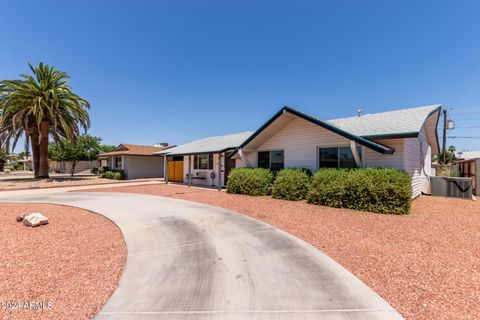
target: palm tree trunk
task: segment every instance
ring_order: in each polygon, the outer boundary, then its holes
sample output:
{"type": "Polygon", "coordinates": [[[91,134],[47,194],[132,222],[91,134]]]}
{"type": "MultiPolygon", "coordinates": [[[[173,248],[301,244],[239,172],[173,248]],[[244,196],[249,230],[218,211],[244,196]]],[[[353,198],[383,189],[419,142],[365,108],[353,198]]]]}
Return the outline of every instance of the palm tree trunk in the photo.
{"type": "Polygon", "coordinates": [[[35,132],[30,135],[30,141],[32,152],[32,165],[34,173],[34,178],[38,180],[39,174],[39,162],[40,164],[39,157],[40,153],[39,146],[39,138],[38,133],[35,132]]]}
{"type": "Polygon", "coordinates": [[[50,124],[48,120],[43,120],[40,124],[40,132],[39,155],[39,179],[45,178],[49,178],[48,167],[49,169],[48,160],[48,142],[49,126],[50,124]]]}

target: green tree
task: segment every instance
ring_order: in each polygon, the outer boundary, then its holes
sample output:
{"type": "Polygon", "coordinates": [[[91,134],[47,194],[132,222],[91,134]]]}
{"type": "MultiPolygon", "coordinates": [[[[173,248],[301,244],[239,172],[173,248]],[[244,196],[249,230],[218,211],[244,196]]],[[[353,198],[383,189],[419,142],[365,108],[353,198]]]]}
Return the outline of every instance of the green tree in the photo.
{"type": "Polygon", "coordinates": [[[113,145],[106,145],[102,144],[101,146],[100,144],[100,151],[105,153],[115,151],[117,147],[113,145]]]}
{"type": "Polygon", "coordinates": [[[79,161],[94,161],[100,152],[100,147],[101,138],[88,135],[82,135],[73,142],[63,139],[59,143],[53,142],[49,143],[48,153],[49,159],[61,162],[63,161],[71,163],[71,176],[74,176],[75,168],[79,161]]]}
{"type": "Polygon", "coordinates": [[[2,172],[4,168],[5,163],[7,160],[7,154],[3,148],[0,148],[0,172],[2,172]]]}
{"type": "Polygon", "coordinates": [[[62,140],[73,142],[80,134],[80,128],[87,130],[90,124],[88,112],[89,106],[88,102],[73,92],[68,84],[69,78],[68,74],[46,64],[40,63],[36,68],[29,64],[32,75],[22,74],[20,80],[5,80],[0,82],[0,125],[1,129],[0,133],[7,140],[13,139],[16,141],[21,135],[25,134],[31,143],[35,178],[48,178],[48,158],[49,136],[58,142],[62,140]]]}

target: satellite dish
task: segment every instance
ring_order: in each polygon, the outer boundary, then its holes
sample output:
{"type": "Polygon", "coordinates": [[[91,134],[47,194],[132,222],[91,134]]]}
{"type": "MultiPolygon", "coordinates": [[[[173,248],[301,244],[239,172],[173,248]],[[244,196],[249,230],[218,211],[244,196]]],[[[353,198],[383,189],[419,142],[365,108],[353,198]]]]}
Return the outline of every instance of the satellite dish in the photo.
{"type": "Polygon", "coordinates": [[[448,121],[447,119],[447,129],[450,130],[454,129],[455,127],[455,122],[453,120],[449,119],[448,121]]]}

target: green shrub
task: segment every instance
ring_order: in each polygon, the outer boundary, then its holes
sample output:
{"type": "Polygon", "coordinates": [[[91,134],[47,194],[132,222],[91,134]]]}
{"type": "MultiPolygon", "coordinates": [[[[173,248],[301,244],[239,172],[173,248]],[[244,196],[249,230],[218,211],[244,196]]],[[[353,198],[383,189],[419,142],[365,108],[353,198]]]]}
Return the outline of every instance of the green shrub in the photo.
{"type": "Polygon", "coordinates": [[[115,172],[113,176],[113,179],[118,180],[124,180],[125,178],[125,176],[123,172],[118,172],[120,171],[116,172],[115,172]]]}
{"type": "Polygon", "coordinates": [[[106,172],[102,173],[101,177],[108,179],[113,179],[114,177],[114,175],[115,173],[111,171],[104,171],[106,172]]]}
{"type": "Polygon", "coordinates": [[[301,200],[306,199],[311,179],[311,171],[307,169],[301,168],[290,168],[282,170],[277,174],[273,187],[272,192],[272,196],[275,198],[290,200],[301,200]]]}
{"type": "Polygon", "coordinates": [[[411,205],[412,190],[411,185],[411,179],[408,174],[395,169],[371,168],[363,168],[359,169],[320,169],[314,176],[307,197],[309,203],[334,207],[349,208],[358,210],[382,213],[403,214],[409,213],[411,205]]]}
{"type": "Polygon", "coordinates": [[[273,174],[270,170],[261,168],[236,168],[231,170],[228,176],[227,191],[229,193],[243,194],[248,195],[257,196],[264,195],[268,195],[273,181],[273,174]]]}

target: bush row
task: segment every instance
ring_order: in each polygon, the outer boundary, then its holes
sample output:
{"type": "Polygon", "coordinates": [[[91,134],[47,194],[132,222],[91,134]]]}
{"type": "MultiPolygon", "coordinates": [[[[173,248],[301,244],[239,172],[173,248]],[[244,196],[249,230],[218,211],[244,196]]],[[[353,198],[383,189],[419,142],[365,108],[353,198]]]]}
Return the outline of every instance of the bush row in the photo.
{"type": "Polygon", "coordinates": [[[231,171],[228,177],[227,192],[257,196],[271,194],[274,198],[290,200],[302,200],[307,199],[308,203],[333,207],[348,208],[365,211],[384,213],[405,214],[410,211],[412,193],[410,176],[406,173],[395,169],[379,168],[344,169],[322,169],[316,172],[313,176],[309,170],[292,168],[282,170],[275,175],[267,169],[236,168],[231,171]]]}

